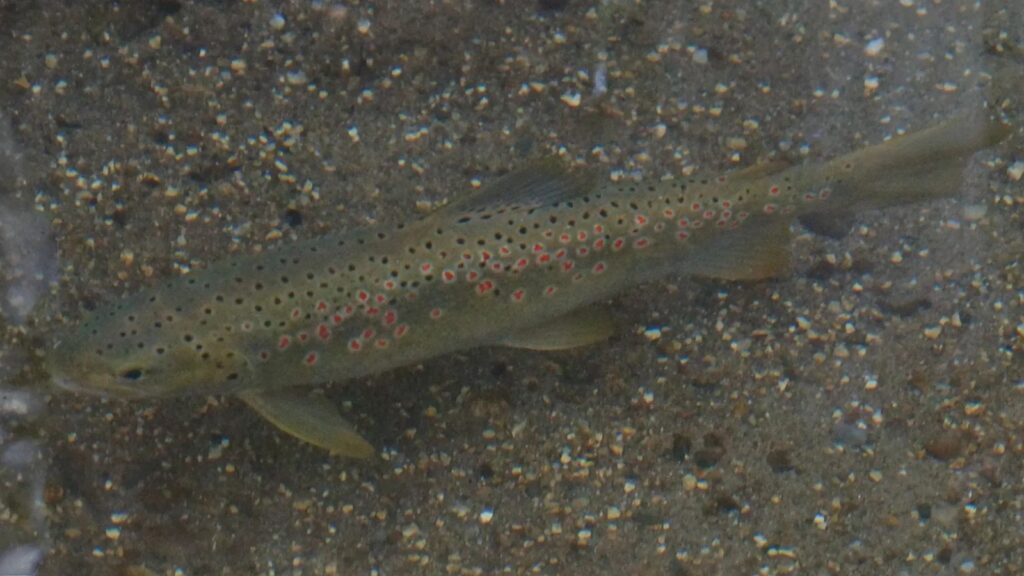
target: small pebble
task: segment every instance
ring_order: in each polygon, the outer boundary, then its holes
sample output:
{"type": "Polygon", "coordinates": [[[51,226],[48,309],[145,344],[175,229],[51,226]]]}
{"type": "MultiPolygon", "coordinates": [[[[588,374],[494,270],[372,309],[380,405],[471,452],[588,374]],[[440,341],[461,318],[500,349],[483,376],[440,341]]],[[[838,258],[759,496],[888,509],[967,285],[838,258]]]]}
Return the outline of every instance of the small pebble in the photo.
{"type": "Polygon", "coordinates": [[[1024,160],[1017,160],[1007,168],[1007,174],[1011,180],[1015,181],[1020,181],[1023,176],[1024,178],[1024,160]]]}
{"type": "Polygon", "coordinates": [[[487,507],[482,510],[479,515],[479,520],[481,524],[488,524],[492,521],[494,514],[493,508],[487,507]]]}
{"type": "Polygon", "coordinates": [[[959,432],[951,431],[944,431],[934,438],[925,443],[924,448],[927,454],[933,458],[942,461],[947,461],[955,458],[960,455],[963,447],[961,435],[959,432]]]}
{"type": "Polygon", "coordinates": [[[868,435],[867,431],[855,425],[843,422],[840,422],[834,427],[833,434],[835,442],[851,446],[861,446],[867,443],[868,439],[868,435]]]}
{"type": "Polygon", "coordinates": [[[865,55],[872,57],[877,57],[885,47],[885,40],[882,38],[875,38],[868,42],[865,47],[864,50],[865,55]]]}

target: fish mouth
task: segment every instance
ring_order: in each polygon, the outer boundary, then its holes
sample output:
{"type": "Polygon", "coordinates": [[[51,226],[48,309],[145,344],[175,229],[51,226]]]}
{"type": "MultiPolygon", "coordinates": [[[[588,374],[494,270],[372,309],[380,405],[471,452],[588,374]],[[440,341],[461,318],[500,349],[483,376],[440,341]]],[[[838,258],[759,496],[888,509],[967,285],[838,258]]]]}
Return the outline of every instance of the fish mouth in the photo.
{"type": "Polygon", "coordinates": [[[138,391],[130,387],[122,386],[108,382],[99,385],[62,375],[56,375],[51,377],[53,384],[58,388],[64,391],[80,395],[104,398],[127,399],[134,399],[145,396],[138,391]]]}

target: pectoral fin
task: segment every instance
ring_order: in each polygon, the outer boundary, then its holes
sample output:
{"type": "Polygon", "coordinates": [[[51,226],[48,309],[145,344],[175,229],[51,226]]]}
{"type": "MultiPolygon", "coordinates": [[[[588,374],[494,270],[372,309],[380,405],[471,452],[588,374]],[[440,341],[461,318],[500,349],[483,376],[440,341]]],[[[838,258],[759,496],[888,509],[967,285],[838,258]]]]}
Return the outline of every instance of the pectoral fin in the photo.
{"type": "Polygon", "coordinates": [[[575,311],[546,323],[525,329],[506,337],[501,343],[505,346],[547,351],[568,349],[603,341],[610,337],[614,331],[614,324],[609,312],[600,308],[592,307],[575,311]]]}
{"type": "Polygon", "coordinates": [[[354,431],[353,427],[340,416],[334,406],[323,395],[311,395],[301,390],[279,390],[281,391],[242,392],[238,394],[241,399],[263,417],[283,431],[306,442],[345,456],[356,458],[368,458],[375,453],[374,448],[354,431]]]}

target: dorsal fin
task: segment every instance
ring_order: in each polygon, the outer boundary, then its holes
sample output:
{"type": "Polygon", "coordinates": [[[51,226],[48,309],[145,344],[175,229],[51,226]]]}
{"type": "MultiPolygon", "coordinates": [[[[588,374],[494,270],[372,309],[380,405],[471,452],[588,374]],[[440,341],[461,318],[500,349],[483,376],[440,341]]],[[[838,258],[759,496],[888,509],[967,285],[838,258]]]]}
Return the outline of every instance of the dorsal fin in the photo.
{"type": "Polygon", "coordinates": [[[481,211],[514,205],[533,207],[569,199],[586,194],[593,189],[592,179],[585,176],[572,174],[566,170],[562,162],[555,158],[551,158],[532,162],[500,178],[488,186],[444,206],[441,210],[465,213],[481,211]]]}
{"type": "Polygon", "coordinates": [[[728,174],[729,180],[754,180],[777,174],[793,166],[793,163],[787,160],[779,159],[761,163],[755,164],[735,171],[728,174]]]}

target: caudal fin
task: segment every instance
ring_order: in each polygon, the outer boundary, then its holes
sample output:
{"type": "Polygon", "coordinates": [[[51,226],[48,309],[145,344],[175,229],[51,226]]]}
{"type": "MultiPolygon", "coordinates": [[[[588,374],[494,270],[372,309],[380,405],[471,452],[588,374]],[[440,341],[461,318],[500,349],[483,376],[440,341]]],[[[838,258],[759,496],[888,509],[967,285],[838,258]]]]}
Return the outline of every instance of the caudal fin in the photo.
{"type": "Polygon", "coordinates": [[[980,113],[958,116],[947,122],[848,154],[813,168],[811,177],[812,185],[830,188],[829,200],[808,204],[805,213],[848,213],[952,196],[960,190],[963,171],[972,155],[1005,139],[1012,132],[1009,127],[980,113]]]}

